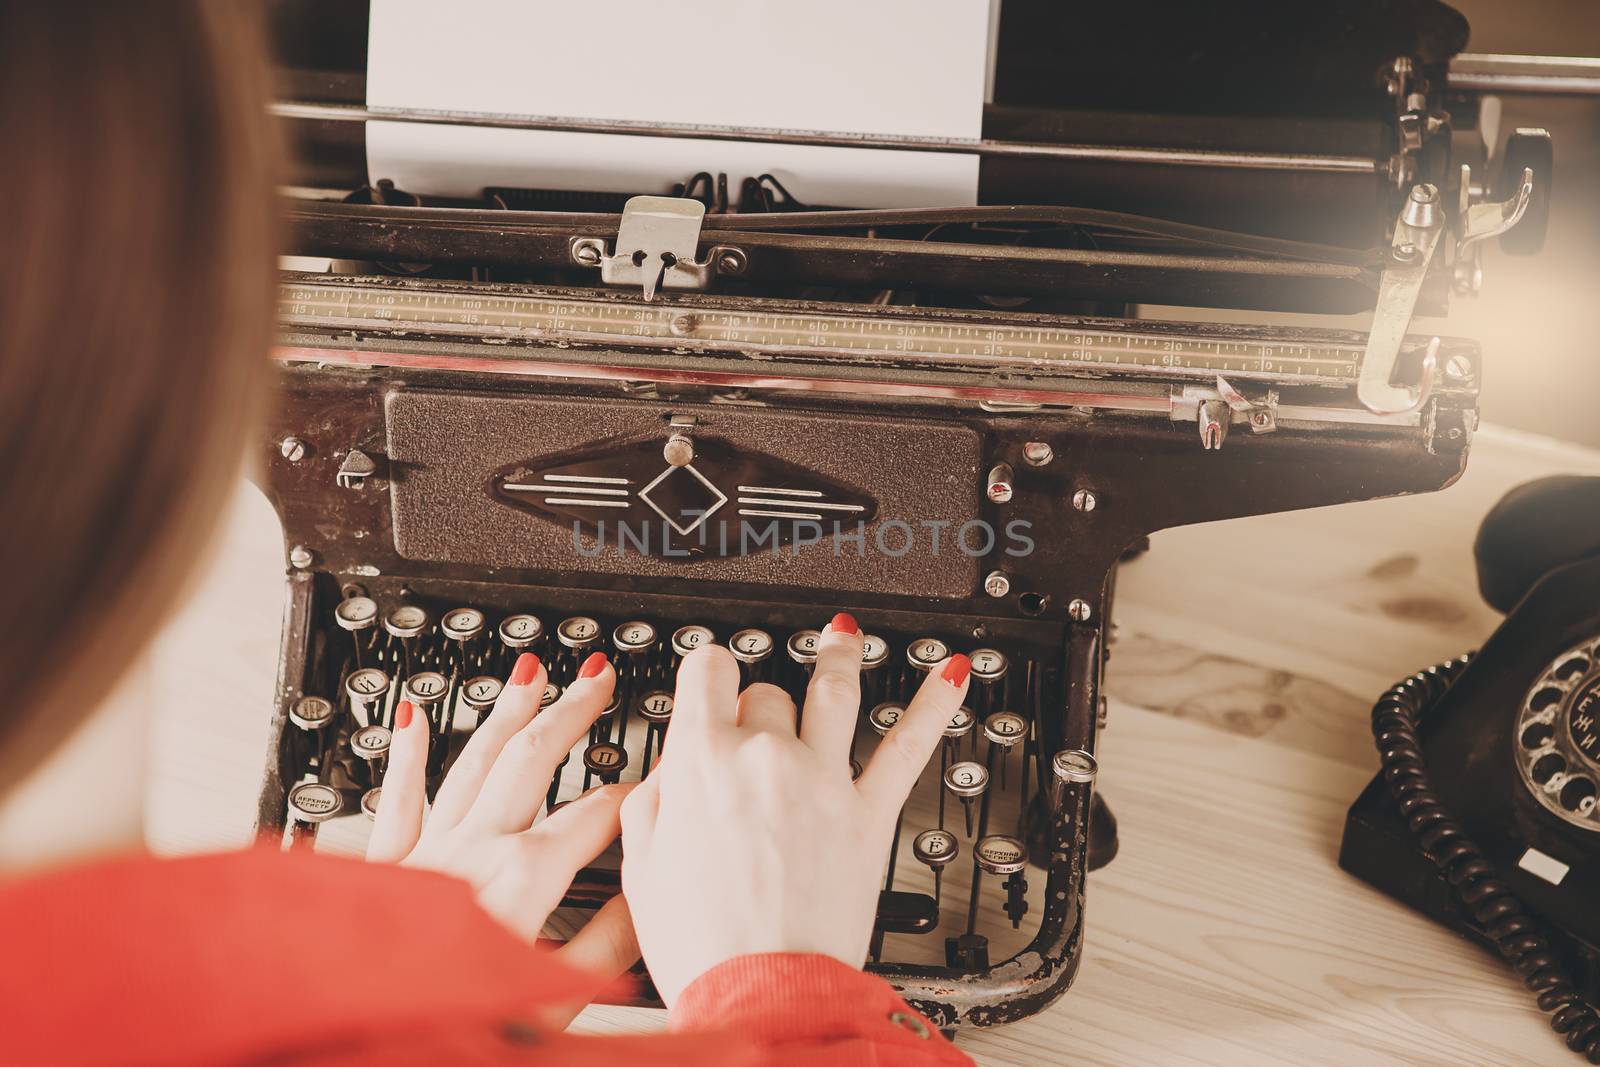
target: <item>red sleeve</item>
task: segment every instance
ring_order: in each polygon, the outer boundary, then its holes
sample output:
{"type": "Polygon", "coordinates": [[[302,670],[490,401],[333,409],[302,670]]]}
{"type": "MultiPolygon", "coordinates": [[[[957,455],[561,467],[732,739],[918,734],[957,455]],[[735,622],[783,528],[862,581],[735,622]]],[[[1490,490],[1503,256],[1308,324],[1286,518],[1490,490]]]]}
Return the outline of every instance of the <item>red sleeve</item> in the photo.
{"type": "Polygon", "coordinates": [[[972,1061],[949,1042],[923,1016],[908,1006],[885,981],[820,954],[772,954],[745,955],[712,968],[685,989],[669,1017],[669,1030],[680,1033],[726,1030],[775,1054],[780,1062],[794,1062],[797,1053],[827,1053],[829,1063],[841,1065],[858,1062],[885,1065],[972,1065],[972,1061]]]}

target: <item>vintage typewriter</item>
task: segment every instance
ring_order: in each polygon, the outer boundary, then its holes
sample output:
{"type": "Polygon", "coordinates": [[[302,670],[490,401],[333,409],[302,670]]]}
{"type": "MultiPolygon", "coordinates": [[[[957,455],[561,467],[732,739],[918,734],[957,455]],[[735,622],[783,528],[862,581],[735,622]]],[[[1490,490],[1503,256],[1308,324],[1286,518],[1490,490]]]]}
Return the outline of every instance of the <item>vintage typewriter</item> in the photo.
{"type": "MultiPolygon", "coordinates": [[[[803,691],[817,627],[842,607],[869,631],[856,758],[868,755],[927,666],[955,649],[973,657],[973,696],[908,806],[889,858],[871,966],[942,1027],[989,1026],[1034,1014],[1065,992],[1082,958],[1086,872],[1115,851],[1114,822],[1093,789],[1117,567],[1153,531],[1179,525],[1442,488],[1461,475],[1474,428],[1481,356],[1473,343],[1410,333],[1410,320],[1478,287],[1485,239],[1526,252],[1538,247],[1550,180],[1550,140],[1540,130],[1495,136],[1491,106],[1449,82],[1466,23],[1439,3],[1240,5],[1261,33],[1240,36],[1231,20],[1179,16],[1171,34],[1126,33],[1125,19],[1172,20],[1132,3],[1101,15],[1018,1],[1004,4],[982,142],[910,147],[979,155],[979,206],[904,209],[809,203],[804,175],[669,174],[631,191],[493,186],[474,199],[439,198],[368,172],[362,148],[366,4],[277,4],[283,120],[301,152],[284,250],[327,269],[285,273],[264,482],[286,528],[288,595],[274,731],[259,819],[295,846],[357,847],[380,793],[389,716],[402,693],[425,709],[435,732],[433,783],[493,701],[515,655],[532,648],[549,664],[553,696],[588,650],[605,650],[620,667],[616,704],[564,766],[549,801],[648,773],[671,723],[673,668],[696,645],[724,641],[756,679],[803,691]],[[1370,333],[1252,323],[1248,311],[1374,312],[1370,333]],[[1221,323],[1136,318],[1147,303],[1227,310],[1221,323]],[[1068,42],[1138,38],[1141,61],[1068,42]]],[[[615,863],[587,872],[567,898],[576,917],[618,890],[615,863]]],[[[1216,612],[1250,611],[1251,576],[1242,573],[1216,612]]],[[[453,116],[459,122],[546,129],[558,120],[453,116]]],[[[717,130],[758,143],[804,141],[798,133],[717,130]]],[[[440,115],[389,113],[382,118],[427,126],[440,115]]],[[[705,135],[664,126],[648,137],[705,135]]]]}

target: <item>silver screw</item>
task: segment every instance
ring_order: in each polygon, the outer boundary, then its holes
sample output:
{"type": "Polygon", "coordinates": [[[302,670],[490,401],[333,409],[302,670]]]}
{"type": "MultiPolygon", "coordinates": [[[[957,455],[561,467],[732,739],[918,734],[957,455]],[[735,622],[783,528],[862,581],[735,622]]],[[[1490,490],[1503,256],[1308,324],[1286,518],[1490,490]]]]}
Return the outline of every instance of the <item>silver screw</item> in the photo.
{"type": "Polygon", "coordinates": [[[1259,428],[1263,428],[1271,424],[1271,415],[1266,411],[1258,411],[1252,414],[1251,419],[1252,424],[1259,428]]]}
{"type": "Polygon", "coordinates": [[[300,438],[293,436],[288,436],[281,441],[279,446],[280,454],[291,463],[298,463],[307,455],[307,444],[300,438]]]}
{"type": "Polygon", "coordinates": [[[746,261],[744,255],[737,250],[727,250],[718,257],[718,270],[724,274],[735,275],[740,273],[744,270],[746,261]]]}
{"type": "Polygon", "coordinates": [[[314,553],[303,545],[296,545],[291,548],[288,556],[290,564],[294,569],[303,570],[310,568],[314,561],[314,553]]]}
{"type": "Polygon", "coordinates": [[[1003,598],[1010,592],[1010,580],[1004,572],[996,570],[987,575],[984,581],[984,591],[993,598],[1003,598]]]}
{"type": "Polygon", "coordinates": [[[1054,457],[1053,449],[1049,443],[1041,441],[1032,441],[1024,444],[1022,452],[1026,463],[1036,467],[1046,465],[1053,461],[1054,457]]]}
{"type": "Polygon", "coordinates": [[[1089,489],[1078,489],[1072,497],[1072,505],[1078,511],[1087,513],[1094,511],[1098,503],[1096,496],[1089,489]]]}
{"type": "Polygon", "coordinates": [[[1466,382],[1471,380],[1473,376],[1473,367],[1470,359],[1460,354],[1452,357],[1446,362],[1445,369],[1446,375],[1451,379],[1458,382],[1466,382]]]}
{"type": "Polygon", "coordinates": [[[1069,603],[1068,612],[1070,619],[1079,622],[1086,622],[1091,618],[1092,610],[1088,602],[1081,598],[1075,598],[1069,603]]]}
{"type": "Polygon", "coordinates": [[[686,466],[694,460],[694,448],[692,439],[685,434],[674,433],[667,440],[663,449],[663,457],[668,464],[675,467],[681,467],[686,466]]]}
{"type": "Polygon", "coordinates": [[[1420,253],[1418,247],[1411,243],[1404,243],[1394,248],[1392,254],[1394,259],[1399,262],[1408,263],[1417,259],[1420,253]]]}
{"type": "Polygon", "coordinates": [[[600,249],[591,243],[581,243],[573,251],[574,259],[580,264],[587,266],[594,266],[599,264],[601,259],[600,249]]]}
{"type": "Polygon", "coordinates": [[[1438,190],[1436,186],[1430,183],[1423,183],[1413,186],[1410,192],[1410,199],[1415,202],[1425,204],[1435,203],[1438,199],[1438,190]]]}

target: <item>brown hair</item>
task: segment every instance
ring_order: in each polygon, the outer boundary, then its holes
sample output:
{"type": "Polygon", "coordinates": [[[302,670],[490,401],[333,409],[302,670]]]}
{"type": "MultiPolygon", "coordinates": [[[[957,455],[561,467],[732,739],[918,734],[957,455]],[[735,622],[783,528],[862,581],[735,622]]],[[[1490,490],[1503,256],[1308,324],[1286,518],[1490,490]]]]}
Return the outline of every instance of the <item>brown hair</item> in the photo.
{"type": "Polygon", "coordinates": [[[179,596],[236,473],[266,366],[273,302],[273,190],[276,163],[259,29],[248,5],[229,0],[151,0],[110,4],[87,0],[0,0],[0,206],[0,267],[9,277],[0,287],[0,569],[0,792],[49,754],[116,684],[179,596]]]}

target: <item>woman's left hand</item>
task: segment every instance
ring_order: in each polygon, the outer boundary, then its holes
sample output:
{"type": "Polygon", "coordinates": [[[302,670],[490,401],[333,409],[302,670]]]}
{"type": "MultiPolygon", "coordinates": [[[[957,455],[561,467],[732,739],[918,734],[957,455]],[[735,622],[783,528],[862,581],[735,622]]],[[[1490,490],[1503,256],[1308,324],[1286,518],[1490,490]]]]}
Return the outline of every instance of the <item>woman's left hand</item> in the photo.
{"type": "MultiPolygon", "coordinates": [[[[542,819],[538,818],[557,766],[596,721],[611,697],[616,675],[602,654],[594,653],[554,705],[539,711],[547,674],[535,655],[523,654],[492,711],[478,727],[454,763],[426,813],[425,778],[429,739],[428,720],[406,700],[397,705],[386,773],[366,859],[440,871],[471,883],[483,908],[532,943],[578,873],[619,837],[619,810],[631,784],[598,787],[542,819]]],[[[556,953],[563,962],[612,979],[628,969],[640,956],[626,902],[619,893],[556,953]]]]}

